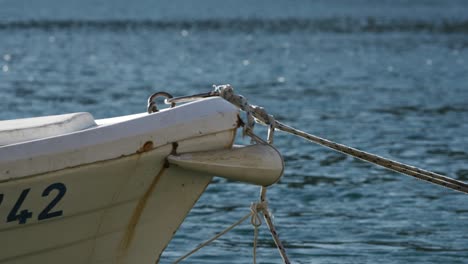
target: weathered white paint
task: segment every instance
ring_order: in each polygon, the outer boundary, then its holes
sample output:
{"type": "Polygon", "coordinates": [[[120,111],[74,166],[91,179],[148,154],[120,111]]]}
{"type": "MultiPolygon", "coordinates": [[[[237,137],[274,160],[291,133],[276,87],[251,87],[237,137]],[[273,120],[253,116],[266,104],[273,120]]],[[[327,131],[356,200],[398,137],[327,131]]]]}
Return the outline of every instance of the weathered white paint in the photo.
{"type": "Polygon", "coordinates": [[[155,148],[178,140],[195,137],[218,132],[227,128],[232,129],[237,127],[237,118],[238,110],[233,106],[220,98],[210,98],[205,100],[186,104],[167,111],[162,111],[155,114],[133,115],[126,118],[122,117],[120,122],[110,123],[63,135],[49,138],[0,147],[0,182],[20,177],[43,173],[61,169],[134,154],[145,142],[152,141],[155,148]]]}
{"type": "Polygon", "coordinates": [[[232,180],[252,183],[258,185],[267,186],[273,184],[278,181],[282,174],[284,169],[284,163],[281,154],[273,146],[264,144],[256,144],[248,146],[236,146],[231,149],[186,153],[181,155],[170,155],[168,158],[169,163],[174,164],[182,168],[195,171],[202,172],[227,178],[232,180]]]}
{"type": "Polygon", "coordinates": [[[84,113],[77,113],[40,117],[27,118],[11,120],[0,121],[0,146],[6,145],[54,136],[57,136],[77,131],[96,126],[94,119],[91,114],[83,112],[84,113]]]}
{"type": "Polygon", "coordinates": [[[65,263],[69,264],[98,263],[154,263],[214,175],[190,171],[173,166],[163,169],[166,158],[173,150],[173,141],[178,143],[177,152],[182,153],[230,148],[234,139],[238,110],[220,98],[212,98],[153,114],[145,114],[98,122],[99,126],[59,136],[0,147],[0,236],[0,263],[65,263]],[[63,213],[59,216],[38,220],[38,216],[60,192],[55,189],[45,196],[43,191],[55,183],[66,185],[65,195],[50,211],[63,213]],[[26,210],[33,215],[22,225],[17,220],[7,221],[22,192],[28,189],[28,193],[15,214],[26,210]]]}

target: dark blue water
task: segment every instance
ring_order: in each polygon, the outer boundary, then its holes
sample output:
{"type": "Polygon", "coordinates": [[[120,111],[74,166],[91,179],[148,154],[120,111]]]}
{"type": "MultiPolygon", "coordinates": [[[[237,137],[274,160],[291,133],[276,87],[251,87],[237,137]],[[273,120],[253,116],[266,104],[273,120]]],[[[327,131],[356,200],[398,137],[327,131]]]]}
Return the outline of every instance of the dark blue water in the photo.
{"type": "MultiPolygon", "coordinates": [[[[82,111],[87,111],[99,118],[145,111],[146,99],[152,92],[162,90],[178,95],[208,91],[212,84],[230,83],[253,103],[264,106],[281,121],[309,132],[377,154],[468,181],[468,1],[369,1],[173,1],[169,4],[152,1],[26,1],[0,0],[0,119],[5,119],[82,111]]],[[[269,200],[280,235],[294,263],[468,263],[468,197],[464,195],[381,169],[278,132],[275,142],[286,160],[286,171],[281,181],[269,189],[269,200]]],[[[258,187],[215,179],[192,211],[163,255],[161,262],[168,263],[229,225],[246,213],[251,202],[257,199],[258,187]]],[[[186,263],[251,263],[252,226],[245,224],[189,259],[186,263]]],[[[264,224],[261,229],[258,253],[260,263],[282,263],[264,224]]]]}

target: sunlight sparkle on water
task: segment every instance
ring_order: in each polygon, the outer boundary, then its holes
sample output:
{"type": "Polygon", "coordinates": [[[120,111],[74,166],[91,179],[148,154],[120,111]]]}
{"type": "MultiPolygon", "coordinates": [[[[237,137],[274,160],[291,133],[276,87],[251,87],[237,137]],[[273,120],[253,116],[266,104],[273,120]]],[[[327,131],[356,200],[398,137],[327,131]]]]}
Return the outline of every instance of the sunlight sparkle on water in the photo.
{"type": "Polygon", "coordinates": [[[183,36],[181,37],[187,37],[189,34],[190,33],[186,30],[182,30],[180,34],[183,36]]]}

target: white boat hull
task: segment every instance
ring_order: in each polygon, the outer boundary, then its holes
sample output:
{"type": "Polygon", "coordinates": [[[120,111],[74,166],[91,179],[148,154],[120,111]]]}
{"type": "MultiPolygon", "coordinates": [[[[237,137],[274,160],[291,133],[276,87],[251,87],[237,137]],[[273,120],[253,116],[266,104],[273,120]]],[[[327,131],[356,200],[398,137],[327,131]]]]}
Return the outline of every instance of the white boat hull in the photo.
{"type": "Polygon", "coordinates": [[[157,114],[136,116],[128,119],[102,121],[100,126],[63,136],[0,147],[0,263],[155,263],[179,226],[210,181],[213,175],[185,170],[168,164],[165,158],[175,151],[179,153],[230,148],[233,142],[237,125],[237,109],[217,97],[157,114]],[[200,103],[211,106],[196,113],[200,103]],[[177,142],[177,149],[172,142],[177,142]],[[135,123],[143,127],[135,127],[135,123]]]}

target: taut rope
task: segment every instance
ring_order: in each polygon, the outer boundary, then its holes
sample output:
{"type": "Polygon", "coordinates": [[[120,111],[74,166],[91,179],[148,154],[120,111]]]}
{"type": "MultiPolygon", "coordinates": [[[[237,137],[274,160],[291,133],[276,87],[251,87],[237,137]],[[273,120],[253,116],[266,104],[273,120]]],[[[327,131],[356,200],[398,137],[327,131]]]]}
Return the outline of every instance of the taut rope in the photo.
{"type": "Polygon", "coordinates": [[[354,157],[380,166],[391,170],[423,180],[462,192],[468,193],[468,184],[436,173],[424,170],[418,168],[385,158],[341,144],[333,142],[323,138],[298,130],[276,121],[276,125],[277,129],[296,135],[318,144],[354,157]]]}
{"type": "MultiPolygon", "coordinates": [[[[213,91],[196,95],[173,98],[169,95],[158,93],[149,98],[148,113],[153,109],[157,109],[153,101],[156,96],[162,95],[168,98],[164,101],[174,107],[177,102],[186,102],[208,97],[217,96],[221,97],[245,112],[247,119],[245,123],[241,120],[240,124],[243,128],[244,135],[250,136],[252,140],[260,144],[273,144],[274,130],[280,130],[303,138],[312,142],[365,161],[410,176],[458,191],[468,194],[468,184],[442,175],[385,158],[319,137],[294,128],[275,120],[273,116],[268,114],[264,108],[249,104],[246,98],[240,95],[236,95],[230,85],[215,86],[213,91]],[[255,122],[269,126],[267,140],[265,141],[253,133],[253,129],[255,122]]],[[[238,221],[185,255],[176,260],[174,263],[178,263],[193,254],[197,251],[225,234],[251,216],[251,223],[254,227],[253,263],[256,264],[256,251],[258,235],[258,229],[261,223],[258,213],[262,213],[284,263],[289,264],[290,262],[280,239],[273,224],[266,200],[266,188],[261,186],[260,202],[251,204],[251,212],[243,217],[238,221]]]]}
{"type": "Polygon", "coordinates": [[[268,208],[268,205],[266,201],[266,189],[262,186],[261,193],[261,198],[260,202],[256,202],[251,204],[250,208],[250,212],[228,227],[208,240],[202,243],[192,250],[179,258],[172,263],[177,264],[189,257],[204,247],[208,245],[230,231],[235,227],[239,225],[243,222],[250,217],[251,218],[250,222],[254,228],[253,255],[253,263],[256,264],[256,252],[258,236],[258,230],[262,223],[259,213],[263,214],[268,227],[277,246],[284,263],[287,264],[291,264],[287,256],[284,248],[275,229],[274,225],[271,219],[271,214],[268,208]]]}
{"type": "Polygon", "coordinates": [[[264,108],[249,104],[246,98],[240,95],[235,94],[233,88],[229,85],[215,86],[214,91],[193,96],[166,99],[166,103],[184,102],[201,98],[213,96],[219,96],[228,101],[247,113],[247,121],[244,127],[244,133],[250,135],[255,122],[269,126],[269,141],[272,141],[272,135],[274,130],[280,130],[303,138],[315,143],[337,151],[397,172],[423,180],[458,191],[468,194],[468,184],[464,182],[457,180],[432,172],[395,161],[341,144],[307,133],[284,124],[274,119],[274,117],[266,112],[264,108]]]}

